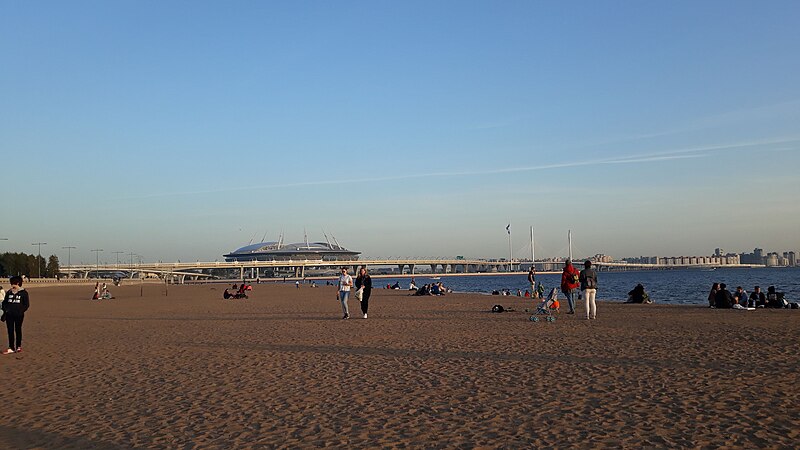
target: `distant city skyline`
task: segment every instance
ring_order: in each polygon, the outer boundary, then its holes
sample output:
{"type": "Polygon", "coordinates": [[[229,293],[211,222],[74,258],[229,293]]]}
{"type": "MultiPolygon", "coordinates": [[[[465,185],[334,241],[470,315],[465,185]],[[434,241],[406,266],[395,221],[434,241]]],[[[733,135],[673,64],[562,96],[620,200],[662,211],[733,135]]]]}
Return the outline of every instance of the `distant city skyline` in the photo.
{"type": "Polygon", "coordinates": [[[800,248],[800,208],[795,207],[800,163],[800,29],[800,2],[676,1],[665,3],[444,1],[295,3],[253,2],[43,2],[5,2],[0,20],[0,132],[5,174],[0,251],[34,252],[31,243],[46,242],[41,251],[65,262],[69,246],[73,262],[112,261],[138,255],[147,261],[214,260],[262,236],[301,241],[304,227],[317,241],[327,229],[345,246],[368,256],[426,256],[509,257],[506,225],[510,223],[514,255],[529,256],[528,228],[536,227],[536,257],[565,256],[567,230],[573,230],[575,255],[687,255],[720,247],[735,252],[800,248]]]}
{"type": "MultiPolygon", "coordinates": [[[[578,260],[595,259],[599,258],[608,262],[619,261],[654,263],[644,259],[685,258],[724,256],[748,256],[753,260],[742,260],[742,264],[762,264],[768,256],[775,255],[779,260],[769,265],[797,265],[795,255],[800,255],[800,251],[792,249],[766,249],[755,247],[749,251],[729,251],[717,252],[723,248],[716,248],[709,252],[696,251],[682,254],[662,254],[616,255],[606,252],[600,252],[593,254],[585,254],[573,251],[573,259],[578,260]],[[781,258],[786,259],[785,264],[781,258]]],[[[103,264],[120,264],[148,262],[205,261],[225,261],[224,255],[206,259],[198,258],[152,259],[134,252],[114,251],[101,251],[89,250],[92,257],[97,259],[76,258],[75,253],[76,246],[63,246],[59,251],[51,252],[42,250],[41,255],[46,260],[49,256],[54,255],[59,258],[60,265],[66,265],[69,259],[75,264],[92,264],[98,261],[103,264]],[[70,256],[62,258],[61,251],[70,256]]],[[[430,254],[410,255],[412,254],[382,255],[365,254],[361,252],[360,260],[381,259],[427,258],[429,257],[450,259],[464,256],[470,252],[442,255],[430,254]]],[[[535,255],[536,261],[562,261],[568,259],[566,244],[564,254],[541,254],[538,244],[535,255]]],[[[530,261],[530,247],[516,249],[513,256],[514,261],[530,261]]],[[[34,247],[33,251],[22,249],[14,249],[10,244],[7,249],[0,249],[0,253],[23,253],[36,256],[39,251],[34,247]]],[[[470,255],[466,257],[477,259],[501,259],[508,260],[509,254],[493,256],[470,255]]],[[[303,242],[303,239],[285,241],[284,244],[303,242]]],[[[325,242],[315,239],[309,239],[309,242],[325,242]]],[[[268,239],[263,242],[275,242],[268,239]]],[[[350,250],[359,251],[356,247],[350,250]]]]}

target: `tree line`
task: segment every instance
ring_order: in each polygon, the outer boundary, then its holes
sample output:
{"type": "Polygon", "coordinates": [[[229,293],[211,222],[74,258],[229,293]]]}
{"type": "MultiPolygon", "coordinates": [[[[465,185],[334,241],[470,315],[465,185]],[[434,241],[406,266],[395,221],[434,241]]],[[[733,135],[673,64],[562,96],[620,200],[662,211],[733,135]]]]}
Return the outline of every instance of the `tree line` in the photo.
{"type": "Polygon", "coordinates": [[[7,253],[0,254],[0,273],[5,276],[24,275],[30,278],[39,276],[41,270],[41,277],[54,278],[59,274],[60,268],[59,260],[57,256],[51,255],[46,261],[44,257],[36,255],[29,255],[22,253],[7,253]]]}

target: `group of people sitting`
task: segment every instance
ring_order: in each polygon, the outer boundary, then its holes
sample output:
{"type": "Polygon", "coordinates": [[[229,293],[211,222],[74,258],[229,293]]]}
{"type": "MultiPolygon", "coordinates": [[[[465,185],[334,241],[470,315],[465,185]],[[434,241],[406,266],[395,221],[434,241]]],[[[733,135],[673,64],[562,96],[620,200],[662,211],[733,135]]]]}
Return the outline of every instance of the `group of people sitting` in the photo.
{"type": "Polygon", "coordinates": [[[95,286],[94,292],[92,298],[93,300],[106,299],[114,299],[114,297],[107,288],[107,284],[103,283],[101,288],[98,281],[95,286]]]}
{"type": "Polygon", "coordinates": [[[650,304],[654,302],[649,296],[642,284],[637,284],[637,286],[632,290],[628,292],[628,299],[625,303],[650,304]]]}
{"type": "Polygon", "coordinates": [[[437,283],[426,284],[417,289],[412,295],[417,296],[442,296],[453,291],[443,286],[442,281],[437,283]]]}
{"type": "Polygon", "coordinates": [[[231,289],[226,288],[223,294],[223,299],[248,299],[247,291],[252,291],[252,286],[248,284],[243,282],[241,285],[233,284],[231,289]],[[233,293],[230,292],[233,291],[233,293]]]}
{"type": "Polygon", "coordinates": [[[784,293],[776,292],[775,286],[769,286],[766,294],[762,292],[760,286],[755,286],[753,292],[748,295],[746,291],[740,286],[737,287],[735,292],[731,293],[727,288],[726,283],[713,283],[711,290],[708,296],[709,307],[722,309],[739,308],[788,308],[789,304],[784,297],[784,293]]]}

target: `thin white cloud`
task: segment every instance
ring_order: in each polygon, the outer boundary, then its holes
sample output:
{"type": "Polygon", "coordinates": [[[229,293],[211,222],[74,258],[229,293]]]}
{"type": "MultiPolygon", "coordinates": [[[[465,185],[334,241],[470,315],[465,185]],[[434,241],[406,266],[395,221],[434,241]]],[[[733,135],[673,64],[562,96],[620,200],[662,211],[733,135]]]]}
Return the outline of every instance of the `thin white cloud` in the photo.
{"type": "Polygon", "coordinates": [[[334,180],[325,180],[250,186],[243,186],[191,191],[158,193],[141,196],[131,196],[130,199],[142,199],[181,196],[200,195],[270,189],[318,186],[326,186],[397,181],[434,177],[457,177],[501,174],[571,168],[598,165],[632,164],[655,163],[674,160],[705,157],[711,152],[800,142],[800,138],[796,137],[775,139],[768,139],[737,143],[691,147],[667,151],[646,153],[626,156],[621,156],[529,166],[507,167],[503,168],[459,171],[446,171],[376,177],[357,178],[334,180]]]}
{"type": "Polygon", "coordinates": [[[616,144],[639,141],[662,137],[684,134],[727,125],[735,126],[741,123],[749,123],[756,121],[771,120],[793,114],[796,115],[800,106],[800,99],[789,100],[747,108],[734,109],[716,114],[698,118],[676,128],[624,136],[614,139],[594,141],[577,145],[574,149],[600,147],[616,144]]]}
{"type": "Polygon", "coordinates": [[[685,154],[683,155],[675,155],[653,156],[646,157],[626,158],[620,159],[601,162],[600,164],[618,164],[641,163],[665,161],[682,159],[699,158],[709,156],[705,154],[685,154]]]}

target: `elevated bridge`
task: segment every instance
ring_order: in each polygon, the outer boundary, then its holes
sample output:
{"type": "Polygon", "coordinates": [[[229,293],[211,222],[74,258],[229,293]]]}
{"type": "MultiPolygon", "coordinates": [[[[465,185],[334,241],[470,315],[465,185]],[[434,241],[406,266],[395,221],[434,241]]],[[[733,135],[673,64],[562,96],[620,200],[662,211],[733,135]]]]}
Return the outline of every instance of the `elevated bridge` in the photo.
{"type": "MultiPolygon", "coordinates": [[[[482,273],[487,272],[506,273],[527,271],[531,265],[531,261],[516,261],[473,259],[391,259],[385,260],[369,259],[348,261],[298,260],[248,261],[226,262],[189,262],[91,265],[75,265],[63,267],[61,272],[66,272],[82,278],[87,278],[92,275],[108,277],[113,274],[131,278],[138,277],[150,277],[169,278],[180,283],[190,280],[213,279],[224,271],[237,271],[240,279],[295,277],[300,278],[309,276],[315,272],[330,272],[341,267],[346,267],[354,274],[361,265],[372,269],[382,267],[397,267],[400,274],[414,274],[417,267],[429,267],[431,274],[440,275],[458,273],[482,273]]],[[[666,265],[617,262],[594,262],[600,270],[622,270],[699,268],[730,267],[764,267],[757,265],[733,265],[713,266],[705,264],[666,265]]],[[[564,262],[556,261],[535,261],[537,271],[560,271],[564,262]]],[[[582,266],[579,261],[575,261],[578,267],[582,266]]]]}

